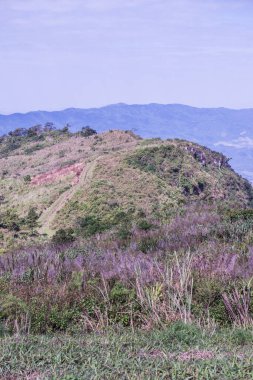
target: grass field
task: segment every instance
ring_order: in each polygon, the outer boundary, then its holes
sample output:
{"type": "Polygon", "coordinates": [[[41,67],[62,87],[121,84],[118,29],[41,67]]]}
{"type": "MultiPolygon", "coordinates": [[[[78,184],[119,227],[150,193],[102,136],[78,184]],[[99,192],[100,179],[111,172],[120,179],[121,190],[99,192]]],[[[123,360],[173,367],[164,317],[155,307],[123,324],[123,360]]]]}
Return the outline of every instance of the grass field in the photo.
{"type": "Polygon", "coordinates": [[[19,336],[5,337],[0,340],[0,359],[1,363],[0,378],[5,380],[28,379],[32,380],[39,379],[71,380],[90,379],[123,379],[154,380],[158,379],[175,380],[197,379],[202,380],[223,380],[227,379],[242,380],[248,380],[253,378],[253,330],[223,329],[216,331],[204,330],[192,325],[185,325],[181,323],[177,323],[163,330],[155,330],[151,332],[124,330],[104,333],[72,336],[67,335],[39,336],[19,336]]]}

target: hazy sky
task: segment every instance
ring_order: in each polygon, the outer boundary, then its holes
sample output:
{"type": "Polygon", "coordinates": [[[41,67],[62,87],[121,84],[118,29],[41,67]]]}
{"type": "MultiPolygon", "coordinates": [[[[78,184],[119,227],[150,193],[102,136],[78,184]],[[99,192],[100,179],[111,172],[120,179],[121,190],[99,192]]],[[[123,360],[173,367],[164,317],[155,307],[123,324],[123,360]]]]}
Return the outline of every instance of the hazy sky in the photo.
{"type": "Polygon", "coordinates": [[[119,102],[134,103],[182,103],[197,106],[224,106],[234,108],[253,107],[253,0],[0,0],[0,113],[22,112],[40,109],[52,110],[70,107],[93,107],[119,102]]]}

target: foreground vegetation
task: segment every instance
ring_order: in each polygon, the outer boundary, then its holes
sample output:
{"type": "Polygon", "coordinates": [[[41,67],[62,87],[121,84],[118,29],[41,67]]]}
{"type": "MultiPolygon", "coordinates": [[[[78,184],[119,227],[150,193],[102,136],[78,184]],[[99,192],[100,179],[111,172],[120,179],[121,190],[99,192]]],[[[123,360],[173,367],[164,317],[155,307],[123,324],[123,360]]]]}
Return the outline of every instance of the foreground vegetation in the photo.
{"type": "Polygon", "coordinates": [[[248,326],[252,324],[253,308],[252,285],[253,267],[252,263],[253,213],[251,209],[225,212],[213,207],[194,207],[183,209],[167,224],[141,217],[136,225],[130,226],[123,224],[120,230],[116,229],[84,239],[74,240],[72,234],[68,235],[63,231],[53,238],[53,242],[42,246],[28,247],[0,256],[0,285],[1,295],[0,322],[5,333],[47,333],[61,331],[70,332],[78,326],[81,331],[100,331],[115,325],[136,328],[162,328],[178,320],[189,323],[201,320],[205,323],[210,320],[221,326],[233,325],[248,326]]]}
{"type": "Polygon", "coordinates": [[[1,359],[0,378],[7,380],[29,379],[38,380],[52,380],[108,379],[178,380],[193,379],[204,380],[252,380],[253,362],[252,350],[253,338],[253,331],[240,329],[204,330],[192,325],[185,325],[181,323],[177,323],[165,329],[145,332],[127,330],[115,332],[74,336],[62,335],[21,337],[23,336],[7,337],[0,341],[0,355],[1,359]]]}
{"type": "Polygon", "coordinates": [[[0,140],[1,195],[0,232],[0,353],[1,358],[0,375],[4,379],[194,379],[251,379],[252,375],[253,279],[253,191],[251,185],[233,171],[224,156],[196,144],[178,140],[142,140],[130,132],[113,131],[100,135],[88,127],[76,134],[71,134],[66,127],[58,132],[49,125],[28,130],[17,130],[0,140]]]}

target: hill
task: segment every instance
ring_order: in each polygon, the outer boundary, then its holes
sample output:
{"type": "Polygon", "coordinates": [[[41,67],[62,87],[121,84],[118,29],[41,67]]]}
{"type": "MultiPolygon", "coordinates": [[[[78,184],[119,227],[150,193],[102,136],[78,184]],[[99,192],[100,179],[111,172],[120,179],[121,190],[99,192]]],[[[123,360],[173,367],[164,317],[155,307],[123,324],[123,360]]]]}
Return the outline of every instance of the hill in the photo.
{"type": "Polygon", "coordinates": [[[30,243],[46,240],[60,229],[68,230],[72,228],[77,236],[89,236],[97,232],[118,228],[140,220],[145,223],[153,218],[166,221],[182,206],[196,204],[220,204],[224,207],[243,208],[251,205],[253,197],[252,189],[249,183],[233,171],[229,164],[229,160],[223,155],[195,143],[177,139],[164,140],[156,139],[143,139],[128,131],[112,131],[86,136],[82,133],[71,133],[67,129],[45,131],[23,136],[9,136],[2,140],[0,150],[0,167],[1,183],[0,187],[2,246],[6,248],[25,243],[28,238],[30,243]]]}
{"type": "Polygon", "coordinates": [[[197,108],[184,105],[171,104],[167,105],[158,104],[136,105],[128,105],[122,103],[99,108],[83,109],[78,109],[72,108],[61,111],[55,111],[51,112],[41,111],[31,112],[24,114],[0,115],[0,134],[4,134],[16,128],[25,127],[30,127],[37,124],[44,124],[47,122],[53,122],[58,129],[69,123],[74,132],[86,125],[90,125],[100,132],[112,129],[133,130],[142,137],[150,138],[154,137],[169,138],[180,138],[196,142],[200,144],[205,145],[212,149],[217,149],[232,159],[232,167],[245,177],[252,181],[253,179],[252,161],[253,131],[253,109],[247,109],[237,110],[222,108],[197,108]]]}
{"type": "MultiPolygon", "coordinates": [[[[224,155],[196,143],[178,139],[142,139],[130,131],[115,130],[97,134],[93,129],[85,129],[77,133],[70,133],[67,128],[56,130],[48,127],[19,130],[1,139],[0,152],[0,239],[1,243],[0,256],[0,333],[6,337],[1,352],[9,357],[6,347],[14,347],[23,334],[45,334],[47,351],[41,350],[41,370],[48,361],[43,359],[51,348],[50,357],[59,356],[54,342],[67,338],[70,345],[75,345],[76,338],[86,332],[94,332],[101,337],[109,329],[118,332],[116,339],[121,336],[123,327],[131,334],[128,339],[139,339],[138,329],[146,329],[149,337],[152,330],[171,328],[167,341],[173,340],[177,334],[185,350],[187,341],[191,348],[193,336],[199,348],[199,330],[212,337],[216,325],[230,327],[230,333],[233,325],[244,327],[252,326],[253,310],[251,281],[253,274],[252,257],[253,231],[252,186],[232,169],[224,155]]],[[[10,360],[2,372],[4,378],[11,373],[26,375],[38,370],[38,363],[25,374],[10,360]]],[[[239,342],[253,342],[248,328],[238,333],[239,342]]],[[[209,352],[207,357],[215,360],[223,349],[224,338],[220,337],[220,351],[209,352]]],[[[80,362],[72,350],[69,356],[64,356],[64,363],[80,362]]],[[[58,378],[63,369],[61,364],[58,372],[54,372],[55,366],[44,369],[58,378]]],[[[194,353],[194,358],[207,358],[205,349],[194,353]]],[[[158,349],[147,342],[149,355],[158,349]]],[[[248,369],[240,363],[243,378],[248,369]]],[[[204,341],[211,349],[213,341],[204,341]]],[[[88,374],[84,366],[79,373],[88,374]]],[[[187,358],[193,359],[191,350],[187,358]]],[[[103,371],[102,377],[108,373],[103,371]]]]}

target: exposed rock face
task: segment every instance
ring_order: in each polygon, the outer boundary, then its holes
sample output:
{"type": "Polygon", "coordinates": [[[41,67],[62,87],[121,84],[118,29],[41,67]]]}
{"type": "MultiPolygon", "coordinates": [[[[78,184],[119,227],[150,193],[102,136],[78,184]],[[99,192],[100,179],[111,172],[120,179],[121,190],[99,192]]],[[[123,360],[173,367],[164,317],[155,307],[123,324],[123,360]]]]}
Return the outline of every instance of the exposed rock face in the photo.
{"type": "Polygon", "coordinates": [[[48,184],[54,182],[58,180],[62,177],[73,174],[74,176],[73,184],[74,184],[79,181],[78,180],[78,179],[84,168],[84,164],[82,163],[75,163],[77,164],[70,165],[63,168],[59,168],[52,171],[41,174],[36,176],[32,178],[31,183],[33,185],[37,185],[48,184]]]}
{"type": "Polygon", "coordinates": [[[226,157],[222,154],[221,153],[213,152],[214,153],[211,157],[210,153],[208,156],[204,151],[199,148],[199,149],[194,146],[187,145],[185,148],[194,158],[204,166],[208,165],[212,165],[219,168],[224,167],[232,169],[228,162],[229,162],[230,159],[226,157]]]}

